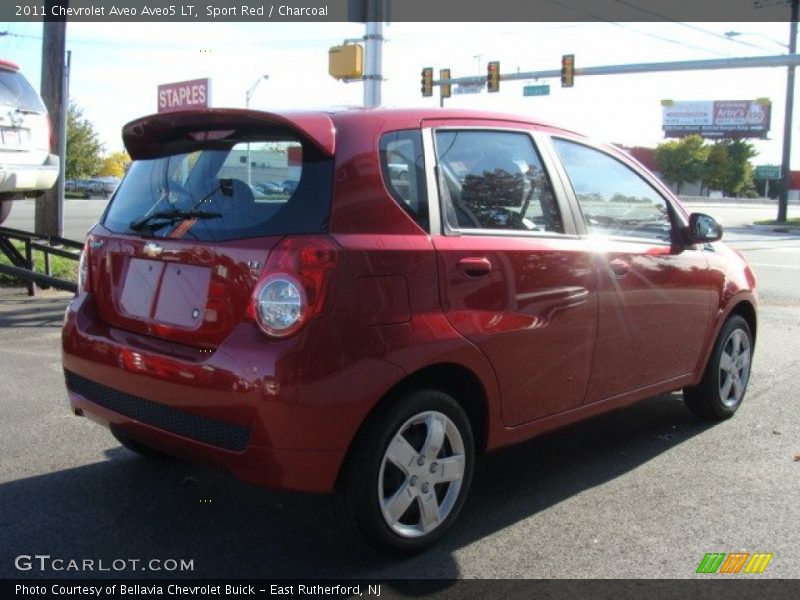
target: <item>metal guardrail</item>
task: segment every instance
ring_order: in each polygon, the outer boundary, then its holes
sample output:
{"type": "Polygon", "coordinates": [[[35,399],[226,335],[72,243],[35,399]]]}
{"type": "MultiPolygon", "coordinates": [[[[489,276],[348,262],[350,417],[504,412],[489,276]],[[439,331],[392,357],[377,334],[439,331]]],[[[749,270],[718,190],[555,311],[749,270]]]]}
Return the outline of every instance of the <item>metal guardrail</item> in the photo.
{"type": "Polygon", "coordinates": [[[0,264],[0,273],[7,274],[27,282],[28,296],[35,296],[36,284],[45,289],[51,287],[76,293],[78,288],[75,282],[54,277],[52,273],[50,256],[53,255],[77,261],[83,248],[83,243],[55,236],[44,236],[12,228],[0,227],[0,251],[7,256],[12,266],[0,264]],[[35,272],[34,251],[42,252],[44,256],[44,273],[35,272]],[[12,240],[22,241],[24,245],[24,252],[20,252],[18,248],[13,244],[12,240]]]}

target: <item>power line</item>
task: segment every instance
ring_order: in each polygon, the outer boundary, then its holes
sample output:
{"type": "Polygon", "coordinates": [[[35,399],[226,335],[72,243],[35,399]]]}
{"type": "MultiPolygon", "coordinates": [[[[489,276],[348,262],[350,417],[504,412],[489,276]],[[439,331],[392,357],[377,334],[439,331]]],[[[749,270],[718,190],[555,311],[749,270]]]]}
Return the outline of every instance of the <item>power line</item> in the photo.
{"type": "Polygon", "coordinates": [[[637,6],[625,0],[612,0],[618,3],[629,7],[640,12],[656,17],[660,20],[665,20],[686,28],[732,42],[769,52],[771,50],[761,46],[737,39],[721,34],[687,23],[675,20],[657,12],[637,6]]]}
{"type": "Polygon", "coordinates": [[[728,57],[732,56],[730,53],[720,52],[703,47],[687,43],[682,41],[669,38],[656,34],[641,31],[614,21],[612,24],[649,37],[700,51],[719,56],[728,57]]]}
{"type": "MultiPolygon", "coordinates": [[[[697,50],[707,53],[725,57],[732,57],[727,53],[723,53],[690,44],[653,33],[641,31],[619,22],[611,21],[601,16],[565,3],[558,0],[547,0],[548,2],[591,17],[596,20],[602,22],[631,31],[635,33],[670,43],[697,50]]],[[[637,8],[634,5],[630,8],[637,8]]],[[[629,6],[627,3],[623,3],[629,6]]]]}
{"type": "Polygon", "coordinates": [[[40,40],[43,39],[42,36],[35,36],[23,34],[14,33],[9,31],[0,31],[0,37],[10,37],[23,38],[36,39],[40,40]]]}

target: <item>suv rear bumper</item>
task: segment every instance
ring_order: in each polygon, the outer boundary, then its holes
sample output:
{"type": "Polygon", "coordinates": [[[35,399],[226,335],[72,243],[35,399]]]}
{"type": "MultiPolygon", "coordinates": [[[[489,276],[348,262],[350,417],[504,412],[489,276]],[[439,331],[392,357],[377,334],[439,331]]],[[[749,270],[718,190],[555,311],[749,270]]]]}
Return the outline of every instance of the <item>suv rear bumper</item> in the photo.
{"type": "Polygon", "coordinates": [[[258,350],[259,369],[236,359],[252,335],[260,335],[247,322],[234,331],[225,343],[210,353],[108,327],[97,320],[92,297],[82,293],[71,302],[66,313],[62,339],[63,361],[69,401],[76,414],[82,414],[142,444],[171,455],[229,470],[242,480],[266,487],[317,492],[331,492],[350,439],[326,440],[323,432],[331,432],[331,412],[298,403],[298,385],[274,377],[274,368],[282,354],[265,351],[263,342],[258,350]],[[226,344],[237,349],[226,351],[226,344]]]}
{"type": "Polygon", "coordinates": [[[18,164],[0,164],[0,193],[22,193],[48,190],[53,186],[57,179],[59,171],[59,159],[57,155],[50,154],[44,164],[40,165],[18,164]]]}

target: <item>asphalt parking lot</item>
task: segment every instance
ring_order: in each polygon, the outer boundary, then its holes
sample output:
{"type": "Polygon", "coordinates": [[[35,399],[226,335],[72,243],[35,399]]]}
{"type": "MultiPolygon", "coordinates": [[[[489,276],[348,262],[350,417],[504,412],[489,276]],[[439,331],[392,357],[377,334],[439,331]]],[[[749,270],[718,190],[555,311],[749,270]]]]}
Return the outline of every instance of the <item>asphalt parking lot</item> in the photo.
{"type": "Polygon", "coordinates": [[[69,294],[46,293],[29,300],[21,288],[0,288],[0,441],[0,577],[141,577],[568,578],[691,578],[706,552],[770,552],[774,557],[762,577],[800,578],[800,527],[797,504],[800,493],[800,412],[796,385],[800,349],[800,236],[731,226],[725,235],[753,264],[760,283],[760,321],[750,389],[742,408],[733,419],[713,426],[694,419],[683,406],[680,393],[660,397],[487,456],[479,463],[471,494],[461,518],[444,542],[420,556],[400,561],[377,556],[343,538],[336,529],[328,497],[264,490],[241,484],[228,475],[176,462],[152,462],[121,448],[107,431],[68,411],[59,356],[60,323],[69,294]],[[17,569],[16,557],[36,554],[67,559],[142,561],[112,573],[17,569]],[[190,572],[145,570],[152,559],[193,560],[190,572]]]}

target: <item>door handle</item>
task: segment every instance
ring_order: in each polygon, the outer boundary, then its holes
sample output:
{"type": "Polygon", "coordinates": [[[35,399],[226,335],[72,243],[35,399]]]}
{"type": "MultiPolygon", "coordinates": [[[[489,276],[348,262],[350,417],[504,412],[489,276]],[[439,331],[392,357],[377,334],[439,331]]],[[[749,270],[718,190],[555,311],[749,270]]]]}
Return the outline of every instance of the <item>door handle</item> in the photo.
{"type": "Polygon", "coordinates": [[[618,277],[623,277],[629,272],[630,266],[628,262],[621,259],[617,258],[610,261],[609,264],[611,270],[614,275],[618,277]]]}
{"type": "Polygon", "coordinates": [[[457,264],[457,268],[459,272],[467,277],[474,278],[486,276],[491,272],[492,268],[491,262],[486,257],[468,257],[459,259],[457,264]]]}

